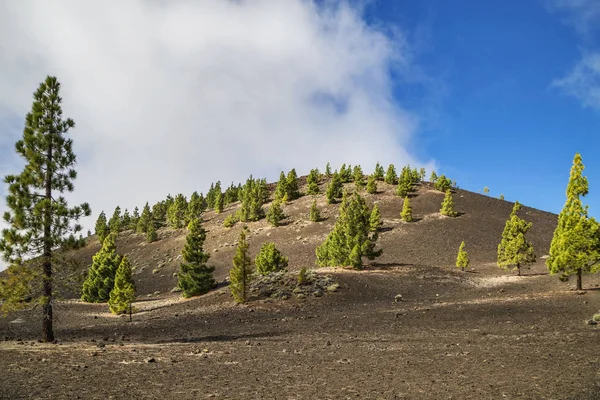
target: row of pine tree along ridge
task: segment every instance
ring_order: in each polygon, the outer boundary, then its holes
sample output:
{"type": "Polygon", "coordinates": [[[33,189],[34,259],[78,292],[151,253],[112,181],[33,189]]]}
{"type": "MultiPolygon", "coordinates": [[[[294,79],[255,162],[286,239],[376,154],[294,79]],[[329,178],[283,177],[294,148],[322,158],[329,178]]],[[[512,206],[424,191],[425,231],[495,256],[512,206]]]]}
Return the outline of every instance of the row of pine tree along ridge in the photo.
{"type": "MultiPolygon", "coordinates": [[[[63,117],[59,83],[56,77],[48,76],[34,93],[32,107],[25,117],[23,136],[15,145],[15,150],[26,162],[21,173],[4,177],[9,190],[6,199],[8,210],[3,217],[8,227],[1,232],[0,249],[9,265],[7,272],[0,280],[0,308],[5,312],[39,304],[42,310],[42,336],[45,341],[54,341],[53,306],[65,279],[58,279],[69,275],[64,251],[85,245],[78,220],[92,213],[87,202],[70,208],[63,194],[74,190],[76,157],[73,151],[73,141],[67,136],[76,125],[72,119],[63,117]]],[[[248,178],[244,185],[231,185],[223,191],[220,181],[212,184],[206,195],[194,192],[189,199],[180,194],[133,211],[116,207],[110,220],[101,211],[94,229],[102,247],[94,257],[82,289],[82,300],[93,302],[107,302],[112,313],[122,313],[135,300],[135,286],[132,279],[132,265],[126,256],[117,254],[117,239],[120,232],[128,229],[144,235],[149,243],[158,240],[158,231],[163,228],[188,229],[177,286],[186,297],[204,294],[215,286],[214,267],[207,265],[210,257],[203,249],[206,234],[202,226],[202,214],[209,209],[218,214],[231,204],[240,202],[236,212],[225,219],[224,224],[232,228],[238,222],[250,223],[265,218],[274,226],[279,226],[285,217],[282,206],[302,196],[296,169],[291,169],[287,175],[282,172],[269,209],[265,214],[262,206],[269,201],[271,194],[265,179],[248,178]]],[[[418,184],[425,179],[426,170],[403,167],[398,175],[393,163],[385,170],[378,162],[372,175],[366,176],[360,166],[343,165],[333,172],[328,162],[324,174],[313,168],[307,177],[307,195],[322,194],[320,184],[327,179],[324,195],[329,204],[341,202],[333,230],[316,250],[316,264],[324,266],[349,266],[362,269],[364,257],[372,261],[383,253],[377,246],[382,215],[377,205],[369,207],[361,193],[375,194],[379,183],[396,186],[395,194],[404,200],[401,218],[407,222],[414,221],[410,199],[418,184]],[[355,184],[352,193],[347,188],[350,183],[355,184]]],[[[577,288],[582,289],[582,274],[600,271],[600,230],[598,222],[588,216],[588,209],[581,200],[589,192],[581,156],[576,153],[567,187],[565,204],[560,214],[546,263],[551,274],[559,274],[562,280],[577,275],[577,288]]],[[[230,287],[235,301],[245,301],[248,297],[248,285],[253,276],[285,268],[289,261],[271,244],[265,244],[254,261],[255,269],[248,254],[247,227],[242,227],[230,274],[230,287]]],[[[504,229],[498,249],[498,267],[518,270],[535,261],[534,251],[526,236],[532,225],[518,216],[521,206],[517,201],[504,229]]],[[[452,188],[457,188],[456,182],[433,171],[428,179],[435,189],[445,194],[440,213],[450,217],[458,216],[453,204],[452,188]]],[[[456,264],[463,269],[470,264],[464,240],[460,246],[456,264]]],[[[314,198],[309,215],[312,222],[322,219],[314,198]]]]}

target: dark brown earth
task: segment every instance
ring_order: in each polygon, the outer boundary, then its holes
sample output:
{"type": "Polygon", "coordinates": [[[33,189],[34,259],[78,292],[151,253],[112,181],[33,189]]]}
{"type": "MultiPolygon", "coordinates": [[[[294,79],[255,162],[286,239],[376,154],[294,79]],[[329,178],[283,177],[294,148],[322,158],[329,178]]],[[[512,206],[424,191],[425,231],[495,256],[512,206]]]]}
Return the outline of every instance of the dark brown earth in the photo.
{"type": "MultiPolygon", "coordinates": [[[[544,261],[556,222],[556,215],[525,207],[520,214],[534,225],[529,234],[539,260],[520,277],[495,267],[497,244],[513,203],[457,189],[454,195],[457,210],[465,213],[457,218],[441,217],[438,212],[444,195],[425,184],[411,200],[417,223],[407,224],[398,220],[403,201],[393,195],[393,187],[380,184],[383,193],[365,196],[369,202],[378,201],[385,221],[379,242],[384,255],[361,271],[341,269],[317,269],[319,276],[330,275],[341,287],[316,298],[280,300],[255,297],[245,305],[235,305],[224,282],[210,294],[185,300],[170,292],[176,283],[178,257],[185,238],[185,231],[160,230],[158,243],[146,244],[142,236],[125,231],[118,243],[118,250],[129,255],[136,266],[134,277],[139,292],[132,323],[126,316],[111,316],[105,304],[85,304],[74,298],[57,303],[55,328],[59,344],[37,344],[41,323],[38,311],[15,313],[0,321],[0,354],[0,398],[107,399],[195,399],[199,398],[266,399],[600,399],[600,327],[585,324],[600,307],[600,274],[584,276],[584,292],[573,291],[574,282],[563,283],[547,273],[544,261]],[[453,266],[460,241],[465,240],[472,264],[464,273],[453,266]],[[403,301],[393,301],[399,293],[403,301]]],[[[303,265],[314,269],[315,249],[333,226],[338,205],[326,205],[322,196],[317,199],[327,220],[314,224],[307,219],[312,197],[297,199],[283,209],[288,214],[287,225],[273,229],[264,221],[249,224],[252,257],[266,240],[272,240],[290,259],[289,274],[295,274],[303,265]]],[[[226,280],[240,227],[222,228],[222,220],[239,205],[232,205],[222,215],[206,214],[207,243],[217,280],[226,280]]],[[[73,254],[86,267],[99,246],[93,237],[87,247],[73,254]]]]}

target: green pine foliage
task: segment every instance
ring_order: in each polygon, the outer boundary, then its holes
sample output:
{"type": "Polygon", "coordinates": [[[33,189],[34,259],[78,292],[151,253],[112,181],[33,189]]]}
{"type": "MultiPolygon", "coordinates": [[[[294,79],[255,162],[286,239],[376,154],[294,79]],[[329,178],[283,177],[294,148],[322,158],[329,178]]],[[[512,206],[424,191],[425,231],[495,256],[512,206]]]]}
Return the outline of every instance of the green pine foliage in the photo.
{"type": "Polygon", "coordinates": [[[295,168],[292,168],[289,172],[286,178],[287,186],[286,184],[287,194],[287,201],[296,199],[300,196],[298,180],[297,174],[295,168]]]}
{"type": "Polygon", "coordinates": [[[316,199],[314,199],[310,209],[309,215],[309,219],[313,222],[317,222],[320,221],[321,217],[319,207],[318,209],[317,204],[316,199]]]}
{"type": "Polygon", "coordinates": [[[126,230],[130,229],[131,223],[131,217],[127,208],[126,208],[121,219],[121,230],[126,230]]]}
{"type": "Polygon", "coordinates": [[[211,183],[210,189],[207,193],[206,198],[207,207],[210,209],[214,209],[215,207],[215,202],[217,197],[217,193],[222,193],[221,183],[222,182],[218,181],[215,184],[211,183]]]}
{"type": "Polygon", "coordinates": [[[372,175],[368,177],[366,188],[367,193],[372,194],[376,194],[377,192],[377,178],[373,175],[372,175]]]}
{"type": "Polygon", "coordinates": [[[139,210],[137,206],[136,206],[132,214],[130,223],[129,228],[130,229],[135,230],[137,229],[137,225],[140,218],[139,210]]]}
{"type": "Polygon", "coordinates": [[[436,183],[436,182],[438,178],[437,174],[433,169],[430,175],[430,182],[432,183],[436,183]]]}
{"type": "Polygon", "coordinates": [[[181,289],[183,297],[187,298],[207,293],[211,289],[216,285],[213,276],[214,267],[210,267],[206,265],[210,255],[204,251],[203,247],[206,237],[206,233],[201,224],[202,222],[199,218],[195,218],[188,224],[188,233],[186,237],[186,243],[182,251],[182,255],[183,261],[180,265],[178,276],[178,287],[181,289]]]}
{"type": "MultiPolygon", "coordinates": [[[[188,206],[187,200],[183,194],[178,194],[175,198],[173,204],[168,208],[167,213],[167,221],[169,226],[176,229],[184,228],[186,226],[185,223],[188,206]]],[[[218,197],[218,193],[216,196],[218,197]]]]}
{"type": "Polygon", "coordinates": [[[581,156],[578,152],[574,158],[566,193],[566,202],[558,218],[558,224],[554,233],[550,248],[549,257],[545,262],[551,274],[560,274],[565,281],[571,275],[577,275],[577,290],[582,290],[582,274],[600,272],[600,227],[594,218],[588,217],[588,206],[583,205],[581,198],[588,194],[588,180],[583,174],[584,167],[581,156]]]}
{"type": "Polygon", "coordinates": [[[224,194],[224,204],[227,205],[231,204],[238,201],[239,196],[239,192],[241,188],[239,185],[235,186],[232,181],[231,185],[226,189],[226,190],[224,194]]]}
{"type": "Polygon", "coordinates": [[[148,243],[152,243],[156,241],[157,241],[158,237],[157,234],[156,229],[154,226],[154,224],[149,224],[148,227],[146,234],[146,242],[148,243]]]}
{"type": "Polygon", "coordinates": [[[452,181],[444,175],[443,174],[437,178],[435,182],[434,187],[438,190],[442,192],[446,192],[452,188],[452,181]]]}
{"type": "Polygon", "coordinates": [[[135,286],[132,277],[132,268],[129,259],[124,255],[117,269],[113,288],[110,293],[108,303],[110,311],[114,314],[121,314],[127,311],[130,305],[135,299],[135,286]]]}
{"type": "Polygon", "coordinates": [[[485,195],[489,194],[489,187],[485,186],[487,187],[484,187],[483,191],[485,195]]]}
{"type": "Polygon", "coordinates": [[[324,243],[317,247],[316,251],[317,259],[317,264],[321,266],[351,266],[358,269],[362,268],[362,258],[367,257],[370,261],[381,255],[381,250],[375,251],[375,247],[378,236],[377,232],[371,232],[370,217],[371,213],[364,200],[357,192],[352,195],[348,195],[344,194],[340,207],[339,214],[333,229],[327,237],[324,243]]]}
{"type": "Polygon", "coordinates": [[[382,224],[382,220],[381,213],[377,204],[376,202],[373,207],[370,215],[369,222],[370,231],[373,232],[378,232],[380,227],[382,224]]]}
{"type": "Polygon", "coordinates": [[[42,336],[45,341],[54,341],[53,324],[53,299],[54,293],[52,275],[65,264],[60,252],[54,251],[62,247],[69,233],[77,234],[82,228],[77,222],[81,217],[90,215],[91,211],[87,203],[70,208],[62,193],[73,191],[77,172],[74,168],[77,159],[73,151],[73,140],[66,136],[75,125],[73,119],[63,119],[60,93],[60,84],[55,77],[48,76],[35,92],[31,111],[25,116],[23,137],[15,143],[15,150],[25,161],[22,174],[5,176],[4,181],[8,186],[6,201],[7,210],[3,216],[7,227],[3,229],[0,241],[0,250],[9,266],[10,278],[0,277],[0,308],[6,311],[26,307],[21,298],[12,297],[20,291],[6,288],[6,278],[15,286],[29,289],[32,300],[42,305],[42,336]],[[23,268],[25,258],[31,258],[27,268],[23,268]]]}
{"type": "Polygon", "coordinates": [[[214,206],[215,213],[219,214],[223,212],[224,206],[224,196],[222,193],[218,192],[216,193],[215,204],[215,208],[214,206]]]}
{"type": "Polygon", "coordinates": [[[267,213],[266,218],[267,220],[272,226],[277,227],[280,225],[281,220],[285,218],[285,215],[282,208],[280,200],[274,200],[271,205],[267,213]]]}
{"type": "Polygon", "coordinates": [[[505,199],[503,194],[500,194],[499,198],[500,200],[504,200],[505,199]]]}
{"type": "Polygon", "coordinates": [[[258,255],[255,258],[256,272],[261,275],[266,275],[272,272],[283,270],[288,266],[289,259],[281,254],[273,242],[263,244],[258,255]]]}
{"type": "Polygon", "coordinates": [[[338,173],[335,171],[327,187],[326,196],[328,203],[331,204],[335,203],[336,199],[342,197],[342,191],[343,185],[340,177],[338,173]]]}
{"type": "Polygon", "coordinates": [[[353,173],[353,177],[356,188],[360,190],[361,189],[365,186],[364,175],[362,168],[358,165],[354,167],[353,173]]]}
{"type": "Polygon", "coordinates": [[[452,217],[457,217],[459,214],[455,211],[454,206],[453,198],[452,197],[451,190],[447,189],[440,211],[441,214],[445,216],[452,217]]]}
{"type": "Polygon", "coordinates": [[[109,228],[111,233],[119,233],[121,229],[121,210],[119,206],[117,206],[114,211],[113,215],[109,221],[109,228]]]}
{"type": "Polygon", "coordinates": [[[507,221],[502,236],[501,242],[498,246],[498,256],[497,263],[498,267],[507,270],[516,268],[520,276],[522,266],[534,263],[536,259],[532,245],[525,237],[528,230],[532,227],[532,223],[528,223],[519,217],[517,213],[522,207],[517,200],[515,203],[509,219],[507,221]]]}
{"type": "Polygon", "coordinates": [[[377,162],[373,175],[373,176],[376,180],[383,181],[384,179],[384,170],[383,166],[381,166],[379,162],[377,162]]]}
{"type": "Polygon", "coordinates": [[[230,271],[230,290],[234,299],[238,303],[244,303],[247,299],[249,290],[249,286],[253,276],[252,261],[248,255],[249,245],[246,239],[246,229],[244,228],[240,233],[236,254],[233,259],[233,266],[230,271]]]}
{"type": "Polygon", "coordinates": [[[148,203],[146,203],[142,211],[142,213],[139,219],[137,224],[136,231],[139,233],[146,233],[149,227],[149,226],[153,224],[153,216],[148,203]]]}
{"type": "Polygon", "coordinates": [[[413,222],[412,209],[410,202],[409,197],[404,197],[403,207],[400,215],[402,220],[406,222],[413,222]]]}
{"type": "Polygon", "coordinates": [[[426,169],[424,168],[420,168],[419,173],[419,177],[420,181],[424,181],[426,177],[426,169]]]}
{"type": "Polygon", "coordinates": [[[172,198],[171,199],[160,201],[153,205],[151,209],[151,216],[150,221],[157,227],[162,227],[167,226],[167,213],[168,209],[174,202],[172,198]]]}
{"type": "Polygon", "coordinates": [[[102,243],[106,237],[110,232],[106,217],[104,211],[102,211],[99,216],[96,222],[95,227],[95,232],[101,244],[102,243]]]}
{"type": "Polygon", "coordinates": [[[463,271],[469,266],[470,262],[469,257],[468,259],[468,254],[465,250],[465,243],[466,242],[462,241],[460,246],[459,249],[456,262],[456,267],[461,268],[462,272],[463,271]]]}
{"type": "Polygon", "coordinates": [[[319,170],[317,169],[312,169],[309,174],[307,178],[307,182],[308,186],[307,193],[309,195],[314,195],[319,194],[320,190],[318,184],[320,179],[319,170]]]}
{"type": "Polygon", "coordinates": [[[287,180],[285,173],[281,170],[279,180],[276,187],[275,192],[275,199],[280,201],[287,202],[288,201],[288,197],[287,180]]]}
{"type": "Polygon", "coordinates": [[[390,164],[387,170],[384,181],[388,184],[393,185],[397,183],[397,175],[395,167],[393,164],[390,164]]]}
{"type": "Polygon", "coordinates": [[[230,214],[225,218],[223,223],[225,227],[230,228],[234,226],[236,224],[237,220],[236,216],[234,214],[230,214]]]}
{"type": "Polygon", "coordinates": [[[401,179],[398,181],[398,185],[396,191],[396,195],[404,198],[408,196],[411,191],[412,188],[409,182],[405,181],[401,179]]]}
{"type": "Polygon", "coordinates": [[[329,177],[332,175],[331,166],[329,162],[327,162],[325,170],[325,174],[328,178],[329,177]]]}
{"type": "Polygon", "coordinates": [[[189,225],[192,219],[201,218],[202,213],[206,210],[206,202],[202,194],[198,194],[195,190],[192,194],[188,203],[188,208],[186,214],[186,221],[189,225]]]}
{"type": "Polygon", "coordinates": [[[110,233],[103,242],[102,247],[92,258],[92,263],[82,287],[82,295],[81,299],[85,302],[94,303],[108,302],[110,293],[114,286],[114,281],[117,269],[121,263],[122,257],[117,254],[115,245],[116,233],[110,233]]]}
{"type": "Polygon", "coordinates": [[[339,172],[339,177],[342,183],[349,183],[353,181],[352,168],[351,164],[347,167],[346,168],[346,164],[342,164],[342,165],[339,172]]]}
{"type": "Polygon", "coordinates": [[[242,190],[242,196],[241,205],[237,215],[238,219],[243,222],[252,221],[257,221],[261,219],[265,216],[262,205],[268,197],[268,189],[266,185],[266,180],[253,179],[252,174],[247,180],[242,190]]]}

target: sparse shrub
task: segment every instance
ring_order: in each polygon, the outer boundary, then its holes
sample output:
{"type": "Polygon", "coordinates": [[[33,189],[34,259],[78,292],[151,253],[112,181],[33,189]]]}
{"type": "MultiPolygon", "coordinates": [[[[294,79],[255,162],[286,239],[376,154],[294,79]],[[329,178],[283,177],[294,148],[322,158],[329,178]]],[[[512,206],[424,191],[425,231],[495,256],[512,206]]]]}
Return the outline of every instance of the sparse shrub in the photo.
{"type": "Polygon", "coordinates": [[[279,200],[274,200],[271,205],[267,213],[266,218],[267,220],[272,226],[277,227],[280,225],[280,221],[286,217],[282,209],[281,204],[279,200]]]}
{"type": "Polygon", "coordinates": [[[304,285],[308,283],[308,271],[306,267],[302,267],[299,272],[298,275],[297,279],[298,285],[304,285]]]}
{"type": "Polygon", "coordinates": [[[370,215],[369,221],[370,231],[373,232],[377,232],[382,224],[381,214],[379,208],[377,204],[374,204],[373,208],[370,215]]]}
{"type": "Polygon", "coordinates": [[[388,184],[393,185],[397,183],[397,175],[394,164],[390,164],[387,170],[384,181],[388,184]]]}
{"type": "Polygon", "coordinates": [[[228,228],[230,228],[234,226],[236,224],[237,220],[234,214],[229,214],[224,220],[224,226],[228,228]]]}
{"type": "Polygon", "coordinates": [[[102,247],[92,258],[92,265],[88,271],[87,277],[82,286],[82,301],[93,303],[105,302],[109,300],[109,296],[114,286],[114,281],[116,272],[121,262],[121,256],[116,253],[116,248],[115,244],[116,234],[110,233],[103,242],[102,247]]]}
{"type": "Polygon", "coordinates": [[[319,208],[317,206],[316,199],[314,199],[310,209],[309,216],[310,220],[314,222],[318,222],[319,221],[321,217],[319,208]]]}
{"type": "Polygon", "coordinates": [[[449,188],[446,192],[444,199],[442,203],[442,208],[440,209],[440,213],[445,216],[454,217],[458,216],[458,214],[454,209],[454,203],[452,197],[451,191],[449,188]]]}
{"type": "Polygon", "coordinates": [[[465,242],[463,241],[462,240],[460,247],[459,245],[459,249],[456,262],[456,267],[461,268],[462,272],[463,271],[469,266],[470,262],[467,252],[464,250],[465,246],[465,242]]]}
{"type": "Polygon", "coordinates": [[[180,265],[178,276],[178,285],[182,290],[183,297],[189,297],[199,295],[206,293],[215,286],[215,281],[212,274],[215,268],[206,265],[210,255],[203,250],[203,245],[206,238],[206,232],[202,227],[200,218],[195,218],[188,224],[188,233],[186,237],[186,243],[182,251],[182,255],[183,261],[180,265]]]}
{"type": "Polygon", "coordinates": [[[497,263],[498,267],[505,269],[517,269],[519,276],[521,271],[522,266],[534,263],[536,259],[533,247],[525,236],[527,232],[533,225],[518,217],[517,212],[522,208],[518,201],[515,203],[509,219],[506,223],[502,236],[501,242],[498,246],[498,258],[497,263]]]}
{"type": "Polygon", "coordinates": [[[401,219],[406,222],[413,222],[412,209],[409,198],[405,196],[403,204],[403,208],[400,215],[401,215],[401,219]]]}
{"type": "Polygon", "coordinates": [[[372,175],[368,177],[366,189],[367,193],[372,194],[376,194],[377,192],[377,180],[375,176],[373,175],[372,175]]]}
{"type": "Polygon", "coordinates": [[[277,248],[273,242],[263,244],[258,255],[255,257],[256,272],[261,275],[266,275],[272,272],[283,270],[288,266],[289,259],[281,254],[277,248]]]}
{"type": "Polygon", "coordinates": [[[230,283],[229,287],[235,301],[239,303],[242,303],[246,301],[250,282],[252,278],[251,260],[248,255],[248,250],[249,246],[246,240],[246,228],[244,227],[241,231],[236,252],[236,254],[233,259],[233,266],[230,271],[230,283]]]}
{"type": "Polygon", "coordinates": [[[132,270],[131,265],[127,256],[123,256],[116,273],[113,290],[110,292],[108,304],[110,311],[115,314],[120,314],[126,311],[131,303],[135,300],[135,286],[132,280],[132,270]]]}
{"type": "Polygon", "coordinates": [[[592,316],[592,320],[596,322],[600,322],[600,312],[598,313],[597,313],[592,316]]]}

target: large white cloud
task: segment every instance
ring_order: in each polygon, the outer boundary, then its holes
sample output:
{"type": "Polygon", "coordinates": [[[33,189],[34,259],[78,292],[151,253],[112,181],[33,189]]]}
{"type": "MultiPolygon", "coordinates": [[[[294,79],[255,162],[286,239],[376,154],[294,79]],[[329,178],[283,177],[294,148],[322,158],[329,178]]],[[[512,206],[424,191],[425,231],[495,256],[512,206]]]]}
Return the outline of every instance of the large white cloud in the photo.
{"type": "Polygon", "coordinates": [[[600,110],[600,52],[596,53],[590,53],[583,56],[566,76],[553,82],[553,85],[562,89],[567,93],[579,99],[584,107],[591,107],[600,110]]]}
{"type": "Polygon", "coordinates": [[[369,171],[378,160],[384,163],[423,165],[406,151],[414,134],[418,119],[399,108],[392,98],[392,73],[410,71],[410,53],[402,35],[395,30],[393,35],[366,23],[360,9],[344,3],[322,6],[303,0],[276,0],[234,1],[218,0],[167,2],[129,1],[18,1],[0,1],[0,126],[3,130],[0,141],[0,175],[18,171],[6,151],[21,134],[22,119],[31,105],[31,95],[47,74],[56,75],[61,83],[65,115],[73,118],[78,126],[72,131],[80,167],[73,202],[90,201],[95,217],[103,208],[109,215],[117,204],[128,208],[164,198],[169,193],[205,191],[212,180],[242,181],[251,173],[274,180],[281,169],[296,167],[300,174],[330,161],[334,167],[346,162],[363,165],[369,171]]]}

